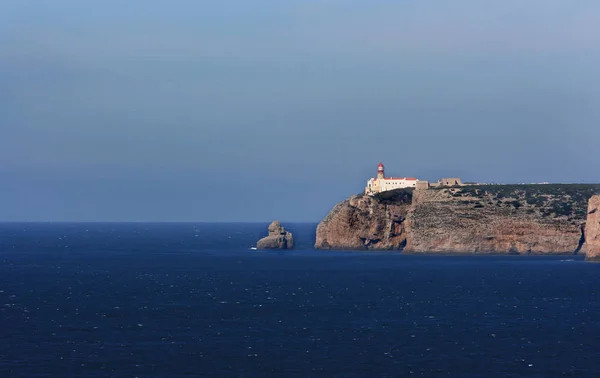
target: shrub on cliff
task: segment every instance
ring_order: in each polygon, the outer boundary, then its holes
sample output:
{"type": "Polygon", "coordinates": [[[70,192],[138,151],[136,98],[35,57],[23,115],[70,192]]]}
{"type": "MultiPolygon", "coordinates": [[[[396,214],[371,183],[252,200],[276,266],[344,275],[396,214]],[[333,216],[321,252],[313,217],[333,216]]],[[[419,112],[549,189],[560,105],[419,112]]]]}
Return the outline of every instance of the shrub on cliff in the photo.
{"type": "Polygon", "coordinates": [[[516,209],[518,209],[521,205],[521,204],[518,200],[514,200],[510,202],[509,201],[510,205],[511,205],[516,209]]]}
{"type": "Polygon", "coordinates": [[[413,189],[411,188],[400,188],[402,189],[397,189],[383,192],[379,193],[373,196],[379,203],[386,204],[395,204],[404,203],[408,204],[412,203],[412,199],[413,189]]]}
{"type": "Polygon", "coordinates": [[[543,216],[565,216],[577,219],[584,219],[586,215],[587,201],[592,195],[600,193],[600,184],[508,184],[506,185],[480,185],[464,186],[452,194],[453,197],[471,197],[492,200],[497,200],[497,207],[504,203],[517,209],[522,206],[528,205],[538,208],[543,216]]]}

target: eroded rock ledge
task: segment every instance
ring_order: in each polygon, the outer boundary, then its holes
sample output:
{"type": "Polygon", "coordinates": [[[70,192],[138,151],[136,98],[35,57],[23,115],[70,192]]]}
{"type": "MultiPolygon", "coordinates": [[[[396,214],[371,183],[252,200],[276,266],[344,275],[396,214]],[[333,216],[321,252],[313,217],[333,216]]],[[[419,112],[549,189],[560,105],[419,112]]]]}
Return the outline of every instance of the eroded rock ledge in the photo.
{"type": "Polygon", "coordinates": [[[587,220],[585,228],[585,235],[587,251],[586,256],[586,261],[600,262],[600,195],[594,195],[589,201],[587,216],[587,220]]]}
{"type": "Polygon", "coordinates": [[[407,234],[405,226],[406,217],[411,205],[412,193],[408,191],[392,191],[388,197],[356,195],[336,205],[323,221],[317,227],[315,248],[320,249],[357,250],[363,249],[382,250],[397,250],[405,247],[407,240],[407,234]]]}
{"type": "Polygon", "coordinates": [[[495,253],[518,254],[573,254],[585,252],[584,237],[588,199],[596,192],[600,192],[600,185],[583,185],[551,184],[547,185],[489,185],[420,190],[415,191],[404,189],[381,193],[373,197],[356,195],[336,205],[318,227],[315,247],[319,249],[353,250],[358,249],[389,250],[403,250],[409,253],[495,253]]]}

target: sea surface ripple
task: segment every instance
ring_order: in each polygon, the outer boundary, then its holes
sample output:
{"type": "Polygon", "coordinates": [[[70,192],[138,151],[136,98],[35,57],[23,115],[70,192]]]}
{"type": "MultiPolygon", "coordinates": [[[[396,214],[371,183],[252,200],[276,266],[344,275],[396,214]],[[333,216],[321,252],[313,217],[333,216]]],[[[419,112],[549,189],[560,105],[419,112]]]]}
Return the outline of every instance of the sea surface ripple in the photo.
{"type": "Polygon", "coordinates": [[[449,376],[467,377],[518,376],[543,377],[553,376],[600,377],[600,301],[600,264],[587,264],[579,257],[459,256],[413,256],[396,253],[333,252],[312,250],[316,224],[283,224],[294,233],[299,247],[294,251],[268,252],[250,250],[266,229],[267,224],[218,224],[6,223],[0,225],[0,376],[148,377],[211,376],[299,376],[348,377],[449,376]]]}

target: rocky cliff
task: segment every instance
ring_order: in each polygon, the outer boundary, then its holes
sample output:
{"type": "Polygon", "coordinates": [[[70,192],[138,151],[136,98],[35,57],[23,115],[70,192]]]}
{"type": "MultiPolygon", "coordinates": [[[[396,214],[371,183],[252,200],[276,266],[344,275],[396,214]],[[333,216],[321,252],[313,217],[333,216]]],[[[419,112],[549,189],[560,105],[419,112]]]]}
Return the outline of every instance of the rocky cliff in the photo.
{"type": "Polygon", "coordinates": [[[587,216],[587,220],[585,228],[585,235],[587,251],[586,256],[586,260],[596,262],[600,262],[600,195],[594,195],[589,201],[587,216]]]}
{"type": "Polygon", "coordinates": [[[407,239],[405,224],[406,217],[411,205],[412,195],[411,191],[392,191],[382,195],[374,196],[356,195],[336,205],[323,221],[317,226],[316,242],[315,247],[319,249],[348,249],[353,250],[364,249],[383,250],[402,249],[406,245],[407,239]]]}
{"type": "MultiPolygon", "coordinates": [[[[358,195],[338,204],[318,226],[316,248],[325,249],[395,249],[411,253],[502,253],[525,254],[556,254],[583,253],[585,249],[583,237],[587,211],[587,202],[594,192],[600,192],[600,185],[566,185],[488,185],[419,190],[411,194],[399,194],[395,191],[387,192],[371,197],[358,195]]],[[[406,189],[398,193],[407,193],[406,189]]]]}

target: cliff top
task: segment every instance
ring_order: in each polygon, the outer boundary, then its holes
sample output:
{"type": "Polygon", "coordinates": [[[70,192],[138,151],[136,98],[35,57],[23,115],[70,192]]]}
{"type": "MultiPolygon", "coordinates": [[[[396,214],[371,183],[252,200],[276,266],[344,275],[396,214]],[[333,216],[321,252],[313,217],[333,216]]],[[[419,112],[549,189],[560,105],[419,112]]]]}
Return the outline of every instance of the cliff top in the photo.
{"type": "MultiPolygon", "coordinates": [[[[504,184],[482,185],[469,185],[449,187],[433,187],[425,190],[440,200],[455,199],[464,202],[472,203],[476,208],[486,205],[494,205],[498,207],[509,207],[518,208],[523,207],[539,212],[542,216],[553,217],[559,217],[563,216],[574,219],[585,219],[588,199],[596,194],[600,194],[600,184],[504,184]]],[[[408,204],[412,203],[414,188],[403,188],[377,193],[371,197],[377,202],[384,205],[397,204],[408,204]]],[[[361,197],[365,194],[360,194],[355,197],[361,197]]]]}
{"type": "Polygon", "coordinates": [[[461,186],[447,187],[442,186],[438,187],[431,187],[430,190],[438,190],[452,188],[463,189],[467,190],[478,189],[497,192],[511,192],[517,190],[524,190],[542,193],[546,193],[550,194],[555,193],[567,193],[573,191],[584,191],[600,192],[600,184],[596,184],[574,183],[570,184],[562,183],[555,183],[551,184],[470,184],[461,186]]]}
{"type": "Polygon", "coordinates": [[[584,219],[587,211],[587,203],[590,197],[600,192],[600,184],[508,184],[504,185],[472,185],[457,187],[435,188],[429,189],[436,191],[446,191],[451,197],[468,200],[493,201],[497,206],[504,205],[511,205],[516,208],[523,206],[537,208],[545,216],[563,216],[584,219]]]}
{"type": "Polygon", "coordinates": [[[413,192],[414,188],[402,188],[381,192],[374,195],[373,194],[373,198],[382,204],[410,204],[412,201],[413,192]]]}

